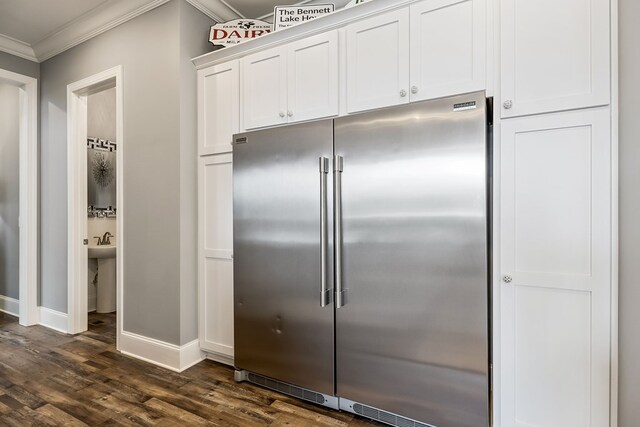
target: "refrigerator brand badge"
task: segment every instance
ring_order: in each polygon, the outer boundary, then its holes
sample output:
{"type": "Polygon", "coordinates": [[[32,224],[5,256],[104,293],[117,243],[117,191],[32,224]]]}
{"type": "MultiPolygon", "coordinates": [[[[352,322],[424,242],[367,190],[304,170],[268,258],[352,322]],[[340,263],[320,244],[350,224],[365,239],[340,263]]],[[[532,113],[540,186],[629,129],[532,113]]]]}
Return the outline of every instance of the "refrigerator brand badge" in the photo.
{"type": "Polygon", "coordinates": [[[211,26],[210,33],[209,42],[215,45],[227,46],[240,44],[245,41],[250,40],[271,32],[271,24],[263,21],[252,19],[238,19],[211,26]]]}
{"type": "Polygon", "coordinates": [[[466,102],[454,104],[453,110],[454,112],[459,111],[463,111],[467,110],[476,109],[477,108],[476,103],[476,101],[468,101],[470,102],[466,102]]]}

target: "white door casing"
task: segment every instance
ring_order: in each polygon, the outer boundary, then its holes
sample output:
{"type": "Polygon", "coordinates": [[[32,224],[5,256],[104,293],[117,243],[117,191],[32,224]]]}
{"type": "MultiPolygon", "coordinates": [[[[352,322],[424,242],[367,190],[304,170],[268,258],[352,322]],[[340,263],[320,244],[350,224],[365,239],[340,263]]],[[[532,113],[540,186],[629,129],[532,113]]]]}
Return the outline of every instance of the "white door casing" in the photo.
{"type": "Polygon", "coordinates": [[[0,80],[18,87],[19,95],[19,219],[19,294],[18,310],[19,323],[25,327],[39,323],[37,302],[39,261],[38,225],[38,194],[39,188],[38,181],[39,177],[38,170],[38,82],[35,78],[5,70],[0,68],[0,80]]]}

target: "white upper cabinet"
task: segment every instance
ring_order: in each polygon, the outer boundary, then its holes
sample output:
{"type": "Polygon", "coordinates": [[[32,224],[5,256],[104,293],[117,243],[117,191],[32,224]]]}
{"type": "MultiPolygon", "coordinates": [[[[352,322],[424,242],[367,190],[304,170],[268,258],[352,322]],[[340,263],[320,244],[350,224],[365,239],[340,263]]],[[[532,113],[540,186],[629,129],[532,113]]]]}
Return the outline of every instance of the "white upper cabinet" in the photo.
{"type": "Polygon", "coordinates": [[[503,120],[501,126],[501,213],[500,217],[501,295],[501,406],[503,426],[609,426],[609,407],[611,300],[611,163],[610,110],[606,107],[503,120]]]}
{"type": "Polygon", "coordinates": [[[507,117],[610,104],[610,91],[609,0],[502,0],[501,21],[501,62],[502,117],[507,117]]]}
{"type": "Polygon", "coordinates": [[[346,63],[347,109],[348,113],[407,103],[409,98],[409,8],[404,8],[351,24],[346,27],[347,47],[346,63]]]}
{"type": "Polygon", "coordinates": [[[338,115],[339,104],[338,77],[338,31],[333,31],[311,37],[292,43],[288,47],[288,112],[289,122],[301,121],[338,115]]]}
{"type": "Polygon", "coordinates": [[[421,2],[411,5],[410,80],[411,101],[418,101],[485,89],[486,79],[486,9],[485,0],[426,0],[421,2]]]}
{"type": "Polygon", "coordinates": [[[339,107],[338,68],[338,31],[331,31],[315,36],[306,38],[287,45],[251,55],[243,59],[242,81],[243,101],[242,107],[243,115],[243,128],[246,130],[337,115],[339,107]]]}
{"type": "Polygon", "coordinates": [[[242,120],[244,129],[251,129],[287,123],[287,48],[284,46],[271,49],[250,55],[242,59],[242,120]]]}
{"type": "Polygon", "coordinates": [[[199,152],[200,156],[232,151],[232,135],[239,131],[239,70],[238,61],[230,61],[230,62],[211,67],[198,71],[198,114],[199,152]]]}

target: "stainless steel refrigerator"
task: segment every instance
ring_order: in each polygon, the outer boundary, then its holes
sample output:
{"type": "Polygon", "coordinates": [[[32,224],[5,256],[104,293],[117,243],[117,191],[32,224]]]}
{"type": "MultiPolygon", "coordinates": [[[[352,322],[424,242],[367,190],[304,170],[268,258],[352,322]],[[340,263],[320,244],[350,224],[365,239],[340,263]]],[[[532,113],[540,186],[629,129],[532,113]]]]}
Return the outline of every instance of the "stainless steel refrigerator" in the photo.
{"type": "Polygon", "coordinates": [[[236,379],[250,381],[304,399],[399,426],[476,427],[489,425],[490,370],[489,337],[489,188],[486,98],[482,92],[326,120],[240,134],[234,137],[234,274],[236,379]]]}

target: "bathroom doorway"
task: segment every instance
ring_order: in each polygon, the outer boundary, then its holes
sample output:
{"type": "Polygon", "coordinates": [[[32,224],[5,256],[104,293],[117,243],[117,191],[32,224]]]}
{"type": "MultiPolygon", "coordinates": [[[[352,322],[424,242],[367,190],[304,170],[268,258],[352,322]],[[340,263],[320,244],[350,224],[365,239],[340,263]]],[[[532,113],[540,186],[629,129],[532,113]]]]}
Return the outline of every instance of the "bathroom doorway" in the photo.
{"type": "Polygon", "coordinates": [[[37,290],[38,272],[38,180],[37,165],[38,161],[37,122],[38,103],[37,94],[37,79],[1,69],[0,70],[0,152],[2,160],[0,174],[0,282],[0,310],[18,317],[21,325],[28,326],[38,324],[37,290]]]}
{"type": "Polygon", "coordinates": [[[122,330],[123,270],[123,123],[122,68],[118,66],[69,85],[67,89],[68,141],[68,176],[69,214],[68,268],[69,274],[68,297],[68,333],[74,334],[86,331],[90,323],[105,316],[115,319],[115,331],[117,348],[122,330]]]}

